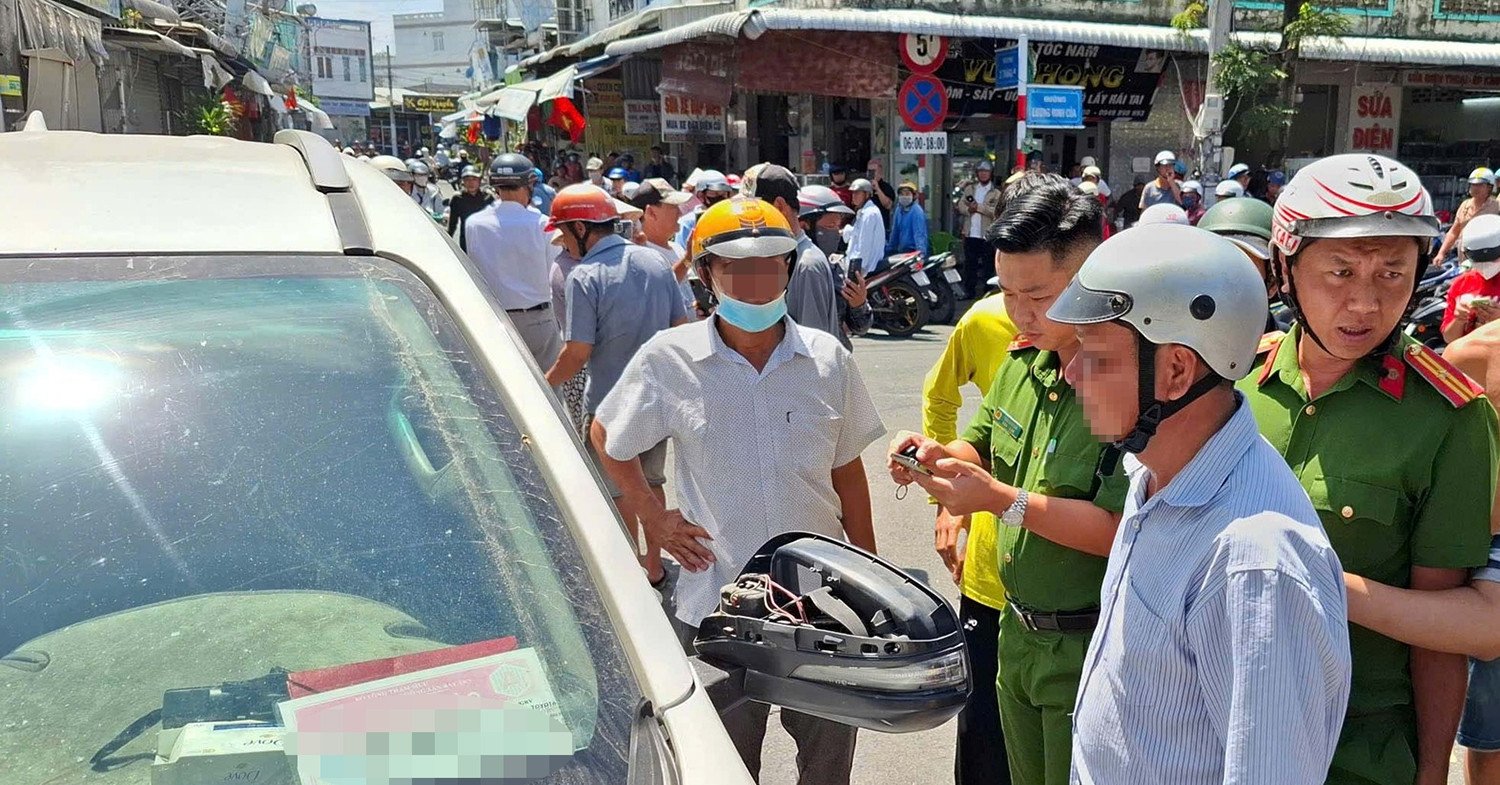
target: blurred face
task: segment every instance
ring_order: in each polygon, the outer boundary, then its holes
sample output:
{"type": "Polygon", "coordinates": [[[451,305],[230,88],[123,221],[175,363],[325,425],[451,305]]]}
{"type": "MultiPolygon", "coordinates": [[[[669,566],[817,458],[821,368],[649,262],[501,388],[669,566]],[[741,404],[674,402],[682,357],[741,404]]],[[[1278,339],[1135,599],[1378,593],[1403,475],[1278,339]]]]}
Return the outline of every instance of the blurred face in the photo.
{"type": "Polygon", "coordinates": [[[708,277],[707,283],[716,292],[752,305],[762,305],[772,302],[785,292],[789,279],[789,267],[786,257],[762,257],[728,260],[712,256],[706,270],[708,277]]]}
{"type": "Polygon", "coordinates": [[[613,193],[617,195],[621,193],[624,181],[623,177],[618,179],[612,178],[610,180],[610,187],[613,193]]]}
{"type": "Polygon", "coordinates": [[[700,199],[703,203],[705,207],[709,207],[729,197],[729,192],[713,190],[705,190],[700,195],[700,199]]]}
{"type": "Polygon", "coordinates": [[[1248,171],[1234,178],[1243,188],[1249,188],[1251,177],[1248,171]]]}
{"type": "Polygon", "coordinates": [[[478,192],[480,187],[480,178],[476,176],[471,176],[467,177],[464,177],[462,181],[464,189],[467,193],[474,194],[478,192]]]}
{"type": "Polygon", "coordinates": [[[600,170],[588,170],[587,174],[591,181],[597,185],[602,183],[602,174],[600,170]]]}
{"type": "Polygon", "coordinates": [[[992,172],[988,169],[979,169],[976,174],[978,182],[982,184],[988,184],[992,178],[992,172]]]}
{"type": "Polygon", "coordinates": [[[1371,352],[1393,331],[1403,315],[1414,288],[1418,254],[1416,242],[1407,236],[1346,239],[1319,239],[1304,247],[1296,257],[1293,271],[1298,302],[1309,325],[1334,356],[1346,360],[1355,360],[1371,352]]]}
{"type": "Polygon", "coordinates": [[[841,186],[845,184],[847,176],[844,171],[841,170],[830,173],[830,179],[834,185],[841,186]]]}
{"type": "Polygon", "coordinates": [[[661,163],[663,156],[662,151],[654,149],[650,152],[651,160],[655,163],[661,163]]]}
{"type": "Polygon", "coordinates": [[[1044,250],[1026,253],[996,252],[995,266],[1006,311],[1018,328],[1020,337],[1029,340],[1042,349],[1055,351],[1069,347],[1075,339],[1073,327],[1048,320],[1044,314],[1071,280],[1077,266],[1065,261],[1061,264],[1054,262],[1052,255],[1044,250]]]}
{"type": "Polygon", "coordinates": [[[815,225],[817,229],[829,230],[837,232],[842,229],[846,221],[847,216],[839,213],[830,213],[821,214],[815,225]]]}
{"type": "Polygon", "coordinates": [[[1132,429],[1139,414],[1137,356],[1138,350],[1134,331],[1118,322],[1075,326],[1074,333],[1079,345],[1077,353],[1065,369],[1065,378],[1076,390],[1091,430],[1098,439],[1107,442],[1120,440],[1132,429]]]}
{"type": "Polygon", "coordinates": [[[1159,178],[1165,180],[1169,180],[1173,177],[1174,169],[1173,165],[1168,163],[1161,164],[1157,164],[1155,170],[1159,178]]]}
{"type": "Polygon", "coordinates": [[[851,196],[851,200],[855,209],[862,207],[870,198],[869,194],[862,191],[854,191],[851,196]]]}
{"type": "Polygon", "coordinates": [[[1469,195],[1477,202],[1482,202],[1489,199],[1493,191],[1492,187],[1485,183],[1469,184],[1469,195]]]}

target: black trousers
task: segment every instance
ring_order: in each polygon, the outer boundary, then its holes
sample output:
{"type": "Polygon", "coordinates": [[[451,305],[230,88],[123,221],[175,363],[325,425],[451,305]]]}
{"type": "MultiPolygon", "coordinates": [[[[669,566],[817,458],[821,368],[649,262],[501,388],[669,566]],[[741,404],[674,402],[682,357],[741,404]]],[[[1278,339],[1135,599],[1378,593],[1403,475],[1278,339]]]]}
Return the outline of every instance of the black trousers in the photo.
{"type": "Polygon", "coordinates": [[[1011,785],[1011,779],[1001,726],[996,687],[998,672],[998,637],[1002,612],[962,595],[959,608],[960,619],[968,649],[974,687],[966,706],[959,715],[955,769],[955,785],[1011,785]]]}
{"type": "Polygon", "coordinates": [[[994,248],[986,240],[979,238],[965,237],[963,241],[963,258],[960,270],[965,285],[971,298],[977,298],[983,295],[987,280],[994,275],[994,248]]]}

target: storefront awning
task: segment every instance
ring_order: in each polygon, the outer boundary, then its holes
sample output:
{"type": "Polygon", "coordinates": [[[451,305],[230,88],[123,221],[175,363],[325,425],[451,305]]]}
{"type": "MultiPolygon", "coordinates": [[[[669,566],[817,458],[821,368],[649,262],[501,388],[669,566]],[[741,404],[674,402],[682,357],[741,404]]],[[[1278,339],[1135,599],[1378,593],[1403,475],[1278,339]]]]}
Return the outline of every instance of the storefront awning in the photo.
{"type": "MultiPolygon", "coordinates": [[[[241,78],[244,85],[253,92],[275,99],[279,96],[271,87],[268,81],[260,74],[256,71],[252,69],[245,72],[241,78]]],[[[275,105],[274,99],[271,103],[275,105]]]]}
{"type": "MultiPolygon", "coordinates": [[[[1201,54],[1208,54],[1207,30],[1197,30],[1186,34],[1167,26],[1107,24],[1077,21],[948,14],[924,10],[796,9],[766,8],[721,14],[651,34],[615,41],[604,48],[607,55],[630,55],[703,38],[715,37],[756,39],[769,30],[823,30],[876,33],[922,33],[968,38],[1014,38],[1027,34],[1032,40],[1138,48],[1201,54]]],[[[1340,39],[1310,39],[1303,44],[1303,56],[1309,59],[1425,66],[1500,66],[1500,46],[1489,43],[1345,36],[1340,39]]],[[[1234,35],[1245,42],[1276,44],[1275,34],[1242,32],[1234,35]]]]}
{"type": "Polygon", "coordinates": [[[20,0],[21,48],[34,50],[59,49],[75,62],[90,61],[101,65],[107,55],[102,42],[101,24],[98,18],[46,0],[20,0]]]}
{"type": "Polygon", "coordinates": [[[105,42],[126,47],[175,55],[196,60],[199,56],[195,51],[166,36],[151,30],[107,27],[102,30],[105,42]]]}
{"type": "Polygon", "coordinates": [[[730,2],[711,2],[686,5],[659,5],[655,3],[600,30],[574,43],[562,45],[521,60],[517,67],[523,70],[548,62],[559,57],[577,57],[654,25],[662,29],[669,29],[688,24],[732,9],[734,4],[730,2]]]}
{"type": "Polygon", "coordinates": [[[624,58],[609,56],[603,56],[570,66],[544,78],[524,81],[500,88],[480,96],[474,102],[474,106],[495,115],[517,121],[523,121],[532,106],[562,97],[572,97],[574,83],[617,66],[624,58]]]}

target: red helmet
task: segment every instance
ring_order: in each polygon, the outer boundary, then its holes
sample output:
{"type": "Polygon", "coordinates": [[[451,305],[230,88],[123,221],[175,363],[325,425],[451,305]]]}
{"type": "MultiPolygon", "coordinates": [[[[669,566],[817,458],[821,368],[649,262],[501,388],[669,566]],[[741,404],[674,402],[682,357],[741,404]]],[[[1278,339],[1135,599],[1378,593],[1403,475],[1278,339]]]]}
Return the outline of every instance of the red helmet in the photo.
{"type": "Polygon", "coordinates": [[[559,224],[569,222],[604,223],[619,220],[619,213],[614,199],[601,188],[587,183],[567,186],[557,193],[551,205],[549,220],[544,228],[549,232],[559,224]]]}

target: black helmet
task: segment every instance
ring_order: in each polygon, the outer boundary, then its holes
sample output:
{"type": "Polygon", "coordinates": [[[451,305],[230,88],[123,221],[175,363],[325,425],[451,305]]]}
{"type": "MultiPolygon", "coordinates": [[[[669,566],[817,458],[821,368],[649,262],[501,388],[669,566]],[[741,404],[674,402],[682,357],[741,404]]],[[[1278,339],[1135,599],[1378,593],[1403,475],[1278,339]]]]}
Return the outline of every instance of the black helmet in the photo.
{"type": "Polygon", "coordinates": [[[906,732],[934,728],[960,712],[971,689],[971,677],[962,635],[955,612],[942,597],[880,558],[841,541],[806,532],[791,532],[771,539],[749,560],[736,583],[723,587],[720,609],[701,622],[694,643],[703,660],[745,666],[745,694],[753,700],[786,706],[834,721],[885,732],[906,732]]]}
{"type": "Polygon", "coordinates": [[[529,185],[532,181],[534,165],[527,157],[516,153],[506,153],[497,156],[490,166],[489,173],[489,183],[495,187],[512,187],[529,185]]]}

